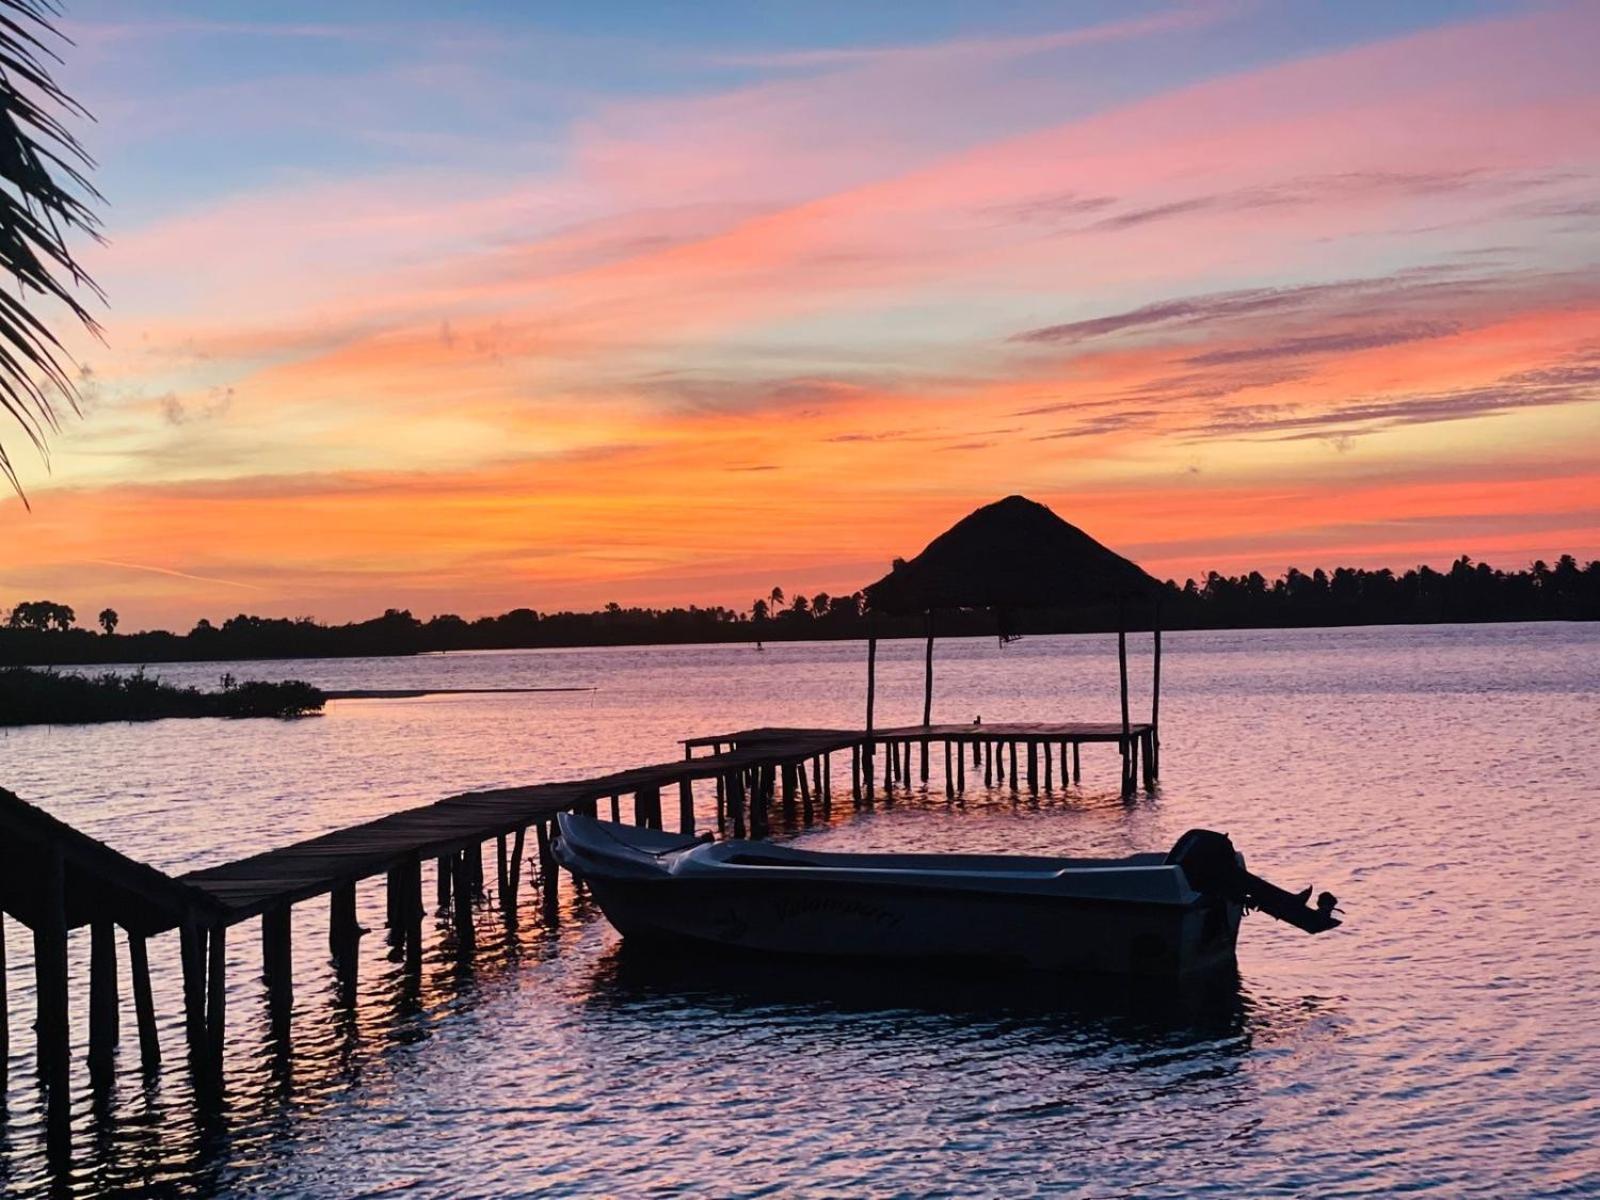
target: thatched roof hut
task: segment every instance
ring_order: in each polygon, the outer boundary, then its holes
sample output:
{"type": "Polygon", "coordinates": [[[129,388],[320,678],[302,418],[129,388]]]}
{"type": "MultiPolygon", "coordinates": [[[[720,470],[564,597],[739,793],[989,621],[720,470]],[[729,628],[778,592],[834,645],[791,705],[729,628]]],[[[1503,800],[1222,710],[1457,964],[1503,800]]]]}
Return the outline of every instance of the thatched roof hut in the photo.
{"type": "Polygon", "coordinates": [[[991,609],[1001,613],[1032,608],[1078,607],[1153,598],[1159,583],[1130,560],[1114,552],[1043,505],[1017,494],[976,510],[931,542],[919,555],[864,589],[870,611],[894,615],[954,609],[991,609]]]}
{"type": "MultiPolygon", "coordinates": [[[[923,724],[931,726],[933,683],[934,613],[956,609],[991,609],[999,616],[1002,639],[1008,634],[1009,614],[1025,609],[1112,606],[1117,612],[1125,791],[1131,787],[1130,757],[1131,739],[1126,641],[1127,619],[1133,602],[1158,608],[1161,585],[1134,562],[1114,552],[1043,505],[1017,494],[976,510],[934,540],[911,561],[897,561],[894,570],[865,589],[868,613],[895,615],[925,613],[928,619],[923,724]]],[[[1154,621],[1151,775],[1157,770],[1161,643],[1159,621],[1154,621]]],[[[869,635],[866,730],[873,730],[875,689],[876,638],[869,635]]]]}

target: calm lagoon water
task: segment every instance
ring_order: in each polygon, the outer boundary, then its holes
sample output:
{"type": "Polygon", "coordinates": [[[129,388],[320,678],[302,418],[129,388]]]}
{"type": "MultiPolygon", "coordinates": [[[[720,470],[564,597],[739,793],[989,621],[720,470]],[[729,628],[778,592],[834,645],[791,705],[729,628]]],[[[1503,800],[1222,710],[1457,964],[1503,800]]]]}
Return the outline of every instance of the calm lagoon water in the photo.
{"type": "MultiPolygon", "coordinates": [[[[69,1173],[52,1172],[43,1152],[31,1047],[31,958],[25,931],[10,923],[11,1088],[0,1138],[0,1193],[487,1196],[540,1194],[1238,1196],[1600,1196],[1599,936],[1600,626],[1546,625],[1170,634],[1164,663],[1163,780],[1157,794],[1118,800],[1114,750],[1086,747],[1083,786],[1034,799],[976,787],[952,805],[941,788],[858,813],[844,796],[827,824],[785,834],[814,845],[1111,853],[1167,847],[1190,825],[1228,830],[1257,870],[1285,886],[1333,889],[1347,911],[1346,927],[1315,939],[1254,914],[1241,931],[1238,978],[1195,990],[638,959],[568,886],[556,926],[542,924],[527,888],[515,930],[484,909],[475,964],[460,969],[431,924],[421,1000],[405,1001],[379,933],[366,937],[355,1010],[334,1004],[323,904],[296,909],[296,991],[291,1052],[268,1037],[254,922],[230,938],[228,1098],[220,1124],[197,1125],[182,1068],[175,937],[151,943],[168,1069],[143,1082],[127,1007],[118,1090],[97,1110],[78,1054],[77,1137],[69,1173]]],[[[334,702],[325,716],[289,723],[200,721],[27,730],[0,736],[0,783],[131,854],[175,872],[222,861],[464,789],[567,777],[676,756],[676,738],[752,725],[858,723],[865,657],[859,643],[472,654],[406,659],[158,667],[163,678],[212,686],[218,676],[303,678],[332,687],[593,686],[590,693],[334,702]]],[[[1116,711],[1115,647],[1107,637],[941,643],[935,719],[1110,719],[1116,711]]],[[[900,642],[880,653],[880,720],[920,720],[920,643],[900,642]]],[[[363,924],[382,929],[382,883],[362,889],[363,924]]],[[[86,979],[87,943],[73,935],[74,979],[86,979]]]]}

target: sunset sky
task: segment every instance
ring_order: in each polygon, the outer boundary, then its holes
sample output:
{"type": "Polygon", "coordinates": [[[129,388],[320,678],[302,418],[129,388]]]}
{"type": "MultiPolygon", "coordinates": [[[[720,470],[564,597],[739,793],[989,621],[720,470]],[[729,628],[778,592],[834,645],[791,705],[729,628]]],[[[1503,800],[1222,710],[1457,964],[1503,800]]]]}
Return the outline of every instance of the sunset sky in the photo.
{"type": "Polygon", "coordinates": [[[89,108],[109,245],[84,252],[107,296],[104,344],[73,334],[83,380],[82,418],[67,415],[46,466],[13,425],[0,428],[31,501],[1,500],[0,607],[35,598],[122,612],[124,630],[250,612],[344,620],[403,605],[421,614],[695,601],[745,607],[756,593],[859,588],[973,507],[1015,491],[1034,497],[1161,576],[1338,564],[1403,567],[1467,554],[1511,568],[1563,553],[1600,554],[1600,4],[1251,2],[1037,4],[214,2],[70,0],[62,80],[89,108]]]}

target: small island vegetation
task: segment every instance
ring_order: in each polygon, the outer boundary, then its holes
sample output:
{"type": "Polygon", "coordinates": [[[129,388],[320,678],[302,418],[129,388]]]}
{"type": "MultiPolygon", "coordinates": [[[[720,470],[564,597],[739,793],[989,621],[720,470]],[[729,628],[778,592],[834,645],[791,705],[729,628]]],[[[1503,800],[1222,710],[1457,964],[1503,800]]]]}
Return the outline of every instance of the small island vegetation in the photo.
{"type": "Polygon", "coordinates": [[[208,693],[193,687],[174,687],[139,671],[128,673],[104,672],[96,675],[12,667],[0,670],[0,726],[43,724],[82,724],[119,721],[140,721],[175,717],[286,718],[318,713],[325,705],[325,693],[305,682],[236,681],[224,675],[220,690],[208,693]]]}

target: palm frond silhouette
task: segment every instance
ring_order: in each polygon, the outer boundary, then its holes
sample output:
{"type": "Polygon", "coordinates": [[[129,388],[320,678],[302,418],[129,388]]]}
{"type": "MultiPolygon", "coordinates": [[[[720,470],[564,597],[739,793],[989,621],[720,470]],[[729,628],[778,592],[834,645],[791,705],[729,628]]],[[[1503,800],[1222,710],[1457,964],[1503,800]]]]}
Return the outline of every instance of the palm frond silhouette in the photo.
{"type": "MultiPolygon", "coordinates": [[[[46,436],[58,428],[58,405],[64,403],[76,411],[79,396],[69,354],[34,308],[39,298],[51,298],[97,336],[100,327],[78,296],[86,291],[102,301],[103,295],[75,258],[67,239],[76,232],[101,240],[95,205],[104,201],[87,177],[95,164],[64,121],[92,117],[54,82],[50,65],[62,62],[49,43],[66,41],[53,24],[62,11],[52,0],[0,0],[0,412],[12,418],[42,455],[47,453],[46,436]]],[[[4,440],[0,438],[0,472],[21,497],[21,485],[4,440]]]]}

